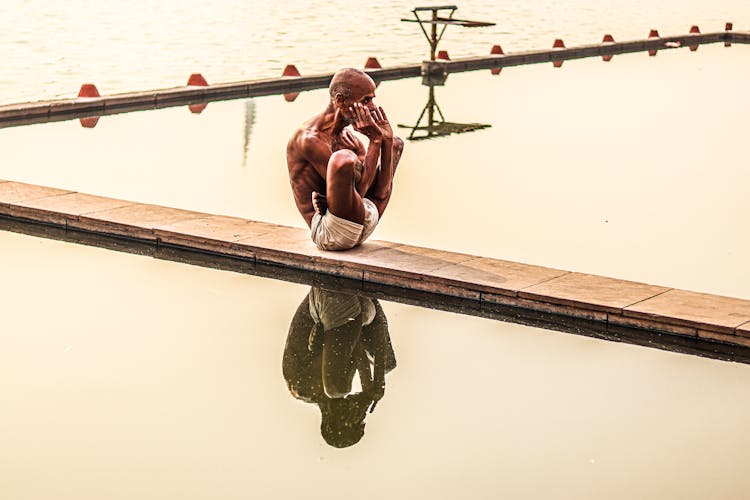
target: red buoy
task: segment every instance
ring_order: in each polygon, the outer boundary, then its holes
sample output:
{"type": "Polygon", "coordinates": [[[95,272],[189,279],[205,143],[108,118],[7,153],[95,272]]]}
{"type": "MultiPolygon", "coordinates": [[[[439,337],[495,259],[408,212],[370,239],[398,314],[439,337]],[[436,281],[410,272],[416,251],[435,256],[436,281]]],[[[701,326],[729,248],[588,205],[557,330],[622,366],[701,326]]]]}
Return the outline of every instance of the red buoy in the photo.
{"type": "Polygon", "coordinates": [[[447,51],[445,50],[440,50],[438,53],[437,58],[435,59],[442,60],[450,60],[450,58],[447,51]]]}
{"type": "Polygon", "coordinates": [[[494,75],[498,75],[501,73],[502,67],[497,67],[499,68],[492,68],[491,70],[491,74],[494,75]]]}
{"type": "Polygon", "coordinates": [[[205,78],[199,73],[194,73],[190,75],[190,76],[187,83],[188,86],[208,86],[208,84],[205,78]]]}
{"type": "Polygon", "coordinates": [[[378,69],[383,68],[377,59],[377,58],[373,57],[369,57],[366,62],[364,67],[367,69],[378,69]]]}
{"type": "Polygon", "coordinates": [[[502,47],[499,45],[494,45],[491,50],[490,54],[493,55],[504,55],[504,53],[502,47]]]}
{"type": "Polygon", "coordinates": [[[562,67],[563,63],[563,60],[556,60],[558,61],[553,61],[553,65],[555,68],[559,68],[562,67]]]}
{"type": "Polygon", "coordinates": [[[612,35],[610,34],[605,34],[603,38],[602,43],[614,43],[615,41],[612,35]]]}
{"type": "Polygon", "coordinates": [[[286,102],[292,102],[296,100],[300,93],[298,92],[294,92],[296,93],[291,93],[283,94],[283,96],[286,102]]]}
{"type": "Polygon", "coordinates": [[[562,39],[556,39],[553,44],[553,48],[566,48],[562,39]]]}
{"type": "Polygon", "coordinates": [[[660,36],[657,30],[655,29],[651,29],[649,33],[648,39],[649,38],[659,38],[660,36]]]}
{"type": "Polygon", "coordinates": [[[613,56],[612,54],[608,54],[606,55],[602,55],[602,58],[604,62],[608,62],[612,60],[613,56]]]}
{"type": "Polygon", "coordinates": [[[100,97],[97,87],[93,84],[87,83],[82,85],[79,91],[78,96],[79,98],[83,97],[84,98],[93,98],[100,97]]]}
{"type": "Polygon", "coordinates": [[[694,34],[700,34],[700,31],[698,26],[697,25],[693,25],[690,29],[689,33],[694,34]]]}
{"type": "Polygon", "coordinates": [[[282,75],[284,77],[297,77],[301,76],[300,72],[297,69],[295,65],[287,65],[284,69],[282,75]]]}

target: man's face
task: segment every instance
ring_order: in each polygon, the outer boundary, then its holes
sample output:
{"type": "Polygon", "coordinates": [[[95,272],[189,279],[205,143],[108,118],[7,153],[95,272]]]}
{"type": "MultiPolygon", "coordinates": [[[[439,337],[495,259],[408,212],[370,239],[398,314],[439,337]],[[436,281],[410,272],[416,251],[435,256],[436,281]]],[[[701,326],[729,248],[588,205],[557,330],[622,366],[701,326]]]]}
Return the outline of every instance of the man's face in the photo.
{"type": "Polygon", "coordinates": [[[355,122],[355,118],[349,108],[356,103],[362,104],[366,108],[370,110],[375,109],[375,105],[374,101],[375,95],[375,85],[369,77],[363,76],[353,78],[349,85],[351,92],[351,98],[342,100],[337,102],[345,118],[351,123],[355,122]]]}

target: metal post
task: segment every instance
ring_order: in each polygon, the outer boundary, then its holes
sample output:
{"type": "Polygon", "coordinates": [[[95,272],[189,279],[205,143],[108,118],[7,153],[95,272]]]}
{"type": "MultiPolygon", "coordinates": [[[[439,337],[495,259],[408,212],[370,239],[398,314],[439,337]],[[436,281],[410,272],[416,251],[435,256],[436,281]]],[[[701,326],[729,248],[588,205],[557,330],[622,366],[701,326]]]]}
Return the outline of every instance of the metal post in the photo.
{"type": "Polygon", "coordinates": [[[430,42],[431,48],[431,52],[430,56],[432,61],[434,61],[436,56],[436,49],[438,41],[437,36],[437,26],[436,22],[438,17],[437,12],[438,14],[438,9],[432,9],[432,19],[433,23],[431,25],[431,38],[430,42]]]}

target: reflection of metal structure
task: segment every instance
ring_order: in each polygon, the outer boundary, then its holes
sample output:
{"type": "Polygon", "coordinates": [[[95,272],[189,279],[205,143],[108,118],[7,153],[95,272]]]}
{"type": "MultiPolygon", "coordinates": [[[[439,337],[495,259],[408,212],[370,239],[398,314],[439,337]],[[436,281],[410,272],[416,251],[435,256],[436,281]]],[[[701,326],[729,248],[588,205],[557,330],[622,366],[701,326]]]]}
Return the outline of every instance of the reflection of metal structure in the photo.
{"type": "Polygon", "coordinates": [[[491,127],[491,124],[471,123],[463,123],[447,122],[442,112],[435,99],[434,84],[428,84],[429,89],[428,100],[417,121],[415,126],[397,125],[402,128],[412,129],[407,139],[414,141],[433,138],[456,134],[464,133],[491,127]],[[423,126],[421,124],[426,114],[426,122],[423,126]]]}
{"type": "Polygon", "coordinates": [[[494,26],[496,23],[455,19],[454,20],[453,15],[458,6],[453,5],[443,6],[415,7],[411,12],[414,14],[414,19],[400,19],[404,22],[417,22],[430,45],[430,60],[434,61],[436,52],[437,45],[441,39],[448,25],[454,25],[466,27],[479,27],[494,26]],[[431,12],[431,17],[427,18],[420,17],[420,12],[431,12]],[[430,33],[428,34],[424,26],[426,24],[430,24],[430,33]],[[443,25],[438,35],[437,25],[443,25]],[[441,11],[445,11],[447,16],[439,14],[441,11]]]}

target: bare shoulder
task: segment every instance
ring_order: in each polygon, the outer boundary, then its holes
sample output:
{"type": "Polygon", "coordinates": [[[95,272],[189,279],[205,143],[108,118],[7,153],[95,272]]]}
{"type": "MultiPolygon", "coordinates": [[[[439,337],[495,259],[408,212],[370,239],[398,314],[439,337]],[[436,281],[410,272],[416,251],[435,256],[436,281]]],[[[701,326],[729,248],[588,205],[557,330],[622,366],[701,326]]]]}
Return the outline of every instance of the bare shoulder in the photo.
{"type": "Polygon", "coordinates": [[[290,139],[287,147],[287,151],[296,153],[296,156],[306,156],[312,150],[325,145],[325,143],[321,138],[317,131],[308,127],[302,126],[295,131],[290,139]]]}

